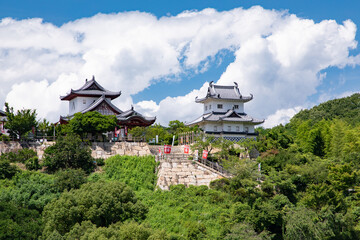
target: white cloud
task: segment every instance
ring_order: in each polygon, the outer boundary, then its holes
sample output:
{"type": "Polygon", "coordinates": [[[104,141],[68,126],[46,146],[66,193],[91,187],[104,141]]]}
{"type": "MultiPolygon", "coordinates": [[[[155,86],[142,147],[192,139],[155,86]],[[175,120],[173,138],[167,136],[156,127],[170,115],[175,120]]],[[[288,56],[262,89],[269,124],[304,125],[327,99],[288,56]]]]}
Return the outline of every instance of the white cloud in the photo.
{"type": "Polygon", "coordinates": [[[195,99],[197,96],[201,96],[205,95],[208,87],[207,81],[199,90],[194,90],[184,96],[172,97],[168,97],[164,99],[158,104],[152,101],[141,101],[135,105],[136,110],[141,112],[145,115],[152,116],[157,116],[157,122],[166,125],[172,120],[192,120],[198,116],[202,114],[203,109],[199,104],[195,103],[195,99]]]}
{"type": "MultiPolygon", "coordinates": [[[[278,109],[294,109],[306,102],[308,97],[316,93],[317,89],[326,76],[319,72],[331,66],[342,68],[347,65],[355,66],[360,63],[360,56],[349,56],[349,51],[357,46],[355,39],[356,25],[348,19],[341,25],[332,20],[325,20],[319,23],[306,19],[302,19],[283,11],[266,10],[258,6],[248,9],[240,8],[221,12],[211,9],[184,12],[176,16],[166,16],[159,19],[149,13],[131,12],[112,14],[98,14],[92,17],[79,19],[59,27],[43,22],[39,19],[16,20],[9,18],[3,19],[0,24],[0,103],[6,101],[16,108],[36,108],[41,117],[57,120],[60,113],[66,112],[66,103],[60,103],[59,96],[64,94],[72,88],[80,87],[85,79],[94,75],[105,88],[121,90],[123,95],[113,103],[126,110],[133,102],[131,96],[158,82],[174,78],[190,69],[194,69],[196,74],[209,68],[209,62],[220,52],[225,49],[234,52],[235,60],[229,65],[219,80],[218,84],[231,84],[236,80],[243,94],[253,93],[255,98],[245,108],[248,114],[258,118],[267,118],[270,123],[276,120],[283,121],[291,112],[278,109]]],[[[159,122],[165,124],[174,119],[189,121],[201,114],[202,106],[194,102],[195,96],[202,96],[208,85],[204,86],[199,90],[194,90],[184,96],[168,97],[157,104],[152,100],[135,103],[136,110],[145,114],[157,116],[159,122]]]]}
{"type": "Polygon", "coordinates": [[[266,119],[266,120],[262,126],[265,128],[270,128],[276,126],[280,124],[284,124],[288,123],[291,118],[302,109],[303,109],[303,107],[297,106],[297,107],[286,109],[282,109],[278,110],[273,114],[269,115],[266,119]]]}

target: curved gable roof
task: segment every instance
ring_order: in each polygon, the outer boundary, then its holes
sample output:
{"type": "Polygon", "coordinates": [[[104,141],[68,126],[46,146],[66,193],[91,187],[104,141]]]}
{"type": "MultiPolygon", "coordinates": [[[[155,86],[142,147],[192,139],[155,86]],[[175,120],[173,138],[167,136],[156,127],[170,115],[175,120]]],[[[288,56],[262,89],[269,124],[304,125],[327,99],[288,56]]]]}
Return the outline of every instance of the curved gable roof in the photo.
{"type": "Polygon", "coordinates": [[[252,100],[253,96],[251,93],[250,96],[243,96],[240,92],[240,91],[236,82],[235,81],[233,86],[217,85],[213,84],[213,82],[210,82],[208,87],[207,94],[204,98],[198,99],[198,97],[197,96],[195,102],[202,102],[209,98],[216,99],[237,100],[244,102],[248,102],[248,101],[252,100]]]}
{"type": "Polygon", "coordinates": [[[121,91],[117,92],[113,92],[105,89],[96,81],[94,75],[92,79],[93,80],[88,81],[87,78],[85,84],[80,88],[76,90],[71,89],[70,93],[69,93],[65,96],[61,96],[60,99],[63,100],[71,100],[77,96],[98,97],[105,95],[105,97],[109,98],[113,100],[121,95],[121,91]]]}

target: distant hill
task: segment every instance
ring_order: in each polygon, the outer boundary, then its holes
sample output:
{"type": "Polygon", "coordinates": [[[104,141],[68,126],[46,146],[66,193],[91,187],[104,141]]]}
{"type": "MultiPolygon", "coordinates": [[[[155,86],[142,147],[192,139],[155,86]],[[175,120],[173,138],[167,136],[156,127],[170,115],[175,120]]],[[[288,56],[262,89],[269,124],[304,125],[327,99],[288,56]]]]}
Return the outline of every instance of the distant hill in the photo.
{"type": "Polygon", "coordinates": [[[356,93],[348,97],[338,99],[330,100],[326,102],[320,104],[308,110],[303,110],[296,114],[290,121],[290,125],[294,124],[299,121],[311,120],[311,125],[315,124],[323,119],[328,120],[336,119],[340,119],[352,125],[360,123],[360,94],[356,93]]]}

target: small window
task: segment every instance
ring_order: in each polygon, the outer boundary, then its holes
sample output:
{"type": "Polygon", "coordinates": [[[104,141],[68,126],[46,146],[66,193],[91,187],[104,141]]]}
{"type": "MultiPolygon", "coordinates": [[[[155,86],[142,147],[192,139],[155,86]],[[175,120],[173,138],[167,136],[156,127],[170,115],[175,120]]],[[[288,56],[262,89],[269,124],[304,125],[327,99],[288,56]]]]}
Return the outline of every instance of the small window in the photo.
{"type": "Polygon", "coordinates": [[[231,126],[228,126],[228,131],[231,132],[231,126]]]}
{"type": "Polygon", "coordinates": [[[86,104],[86,99],[83,99],[83,104],[86,104]]]}
{"type": "Polygon", "coordinates": [[[214,131],[217,132],[217,126],[214,126],[214,131]]]}
{"type": "Polygon", "coordinates": [[[249,130],[249,128],[247,127],[245,127],[245,132],[248,132],[249,130]]]}
{"type": "Polygon", "coordinates": [[[72,103],[72,108],[75,109],[75,102],[72,103]]]}
{"type": "Polygon", "coordinates": [[[205,106],[205,111],[207,111],[207,106],[205,106]]]}
{"type": "Polygon", "coordinates": [[[211,110],[211,105],[209,105],[209,110],[211,110]]]}
{"type": "Polygon", "coordinates": [[[239,109],[239,105],[234,105],[234,109],[239,109]]]}
{"type": "Polygon", "coordinates": [[[222,109],[223,107],[223,105],[222,104],[218,104],[217,107],[218,109],[222,109]]]}
{"type": "Polygon", "coordinates": [[[238,126],[236,126],[236,131],[239,132],[240,131],[240,127],[238,126]]]}

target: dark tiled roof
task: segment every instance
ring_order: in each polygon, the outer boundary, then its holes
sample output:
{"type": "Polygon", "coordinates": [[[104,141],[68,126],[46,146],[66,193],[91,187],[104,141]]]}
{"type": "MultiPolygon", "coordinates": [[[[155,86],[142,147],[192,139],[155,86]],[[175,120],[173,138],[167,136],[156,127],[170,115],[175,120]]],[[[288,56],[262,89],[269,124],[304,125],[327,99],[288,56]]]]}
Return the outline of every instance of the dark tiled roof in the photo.
{"type": "Polygon", "coordinates": [[[88,107],[81,111],[81,113],[85,113],[96,109],[101,103],[105,103],[106,104],[116,112],[118,114],[123,112],[113,104],[111,102],[109,99],[107,99],[105,95],[102,95],[101,97],[94,102],[88,107]]]}
{"type": "Polygon", "coordinates": [[[76,90],[71,89],[70,93],[65,96],[61,96],[60,99],[63,100],[70,100],[78,96],[99,96],[97,97],[104,95],[108,98],[114,99],[120,96],[121,95],[121,91],[117,92],[113,92],[105,89],[96,81],[94,77],[93,78],[93,79],[89,81],[87,79],[85,84],[80,88],[76,90]]]}
{"type": "Polygon", "coordinates": [[[203,115],[187,124],[188,125],[192,125],[197,124],[204,121],[217,122],[225,121],[228,122],[243,122],[256,124],[260,124],[264,122],[264,120],[255,119],[248,115],[244,113],[240,114],[231,109],[232,110],[229,110],[225,113],[215,112],[211,112],[203,115]]]}
{"type": "Polygon", "coordinates": [[[136,116],[141,118],[145,120],[150,122],[150,121],[154,122],[156,119],[156,117],[146,117],[135,111],[132,106],[132,108],[128,110],[121,113],[122,114],[117,115],[117,119],[120,120],[124,121],[128,120],[132,117],[134,117],[136,116]]]}
{"type": "Polygon", "coordinates": [[[0,116],[6,116],[6,112],[5,112],[1,110],[0,111],[0,116]]]}
{"type": "Polygon", "coordinates": [[[248,96],[242,96],[238,87],[237,83],[235,81],[233,86],[228,86],[218,85],[212,84],[214,83],[210,81],[208,89],[207,94],[204,98],[198,99],[196,96],[196,102],[202,102],[208,98],[216,99],[237,100],[245,102],[252,100],[253,96],[252,95],[248,96]]]}

